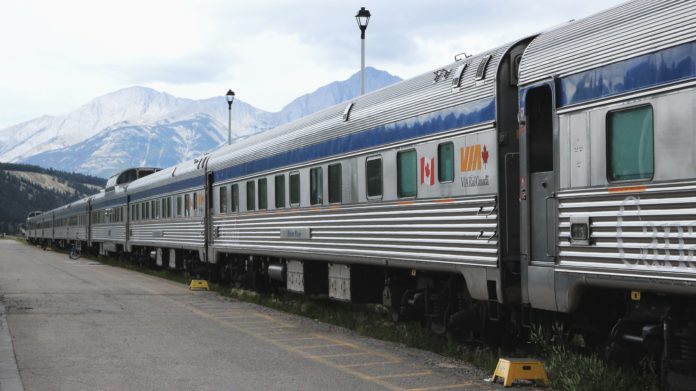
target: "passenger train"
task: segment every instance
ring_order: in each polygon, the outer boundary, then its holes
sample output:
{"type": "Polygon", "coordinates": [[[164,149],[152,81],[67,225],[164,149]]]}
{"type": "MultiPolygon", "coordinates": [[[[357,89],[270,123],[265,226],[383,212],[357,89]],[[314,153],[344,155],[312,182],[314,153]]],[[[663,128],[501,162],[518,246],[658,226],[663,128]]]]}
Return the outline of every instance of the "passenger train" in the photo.
{"type": "Polygon", "coordinates": [[[464,331],[482,338],[504,332],[516,336],[528,325],[558,317],[590,336],[607,343],[615,353],[636,352],[659,357],[668,384],[689,384],[696,362],[696,1],[636,0],[474,56],[464,57],[433,71],[349,101],[170,168],[134,168],[111,178],[102,193],[27,218],[29,241],[68,245],[75,240],[104,254],[125,254],[142,259],[152,257],[157,266],[191,270],[204,266],[214,277],[261,289],[273,282],[295,292],[325,294],[337,300],[383,302],[398,319],[421,319],[438,333],[464,331]]]}

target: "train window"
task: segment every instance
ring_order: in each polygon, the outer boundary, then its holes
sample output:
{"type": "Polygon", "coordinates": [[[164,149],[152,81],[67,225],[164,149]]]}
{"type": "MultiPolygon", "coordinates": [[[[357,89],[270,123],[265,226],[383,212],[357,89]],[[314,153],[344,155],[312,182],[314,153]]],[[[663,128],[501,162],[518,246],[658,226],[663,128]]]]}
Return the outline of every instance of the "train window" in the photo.
{"type": "Polygon", "coordinates": [[[652,106],[641,106],[633,108],[610,112],[607,115],[607,173],[609,181],[636,180],[652,179],[654,173],[653,126],[653,111],[652,106]]]}
{"type": "Polygon", "coordinates": [[[268,200],[267,187],[267,180],[266,178],[262,178],[258,180],[258,208],[259,210],[263,210],[267,209],[268,200]]]}
{"type": "Polygon", "coordinates": [[[184,216],[187,217],[191,215],[191,205],[190,194],[185,194],[184,197],[184,216]]]}
{"type": "Polygon", "coordinates": [[[375,197],[381,197],[383,192],[382,177],[382,161],[381,157],[373,157],[367,159],[366,164],[366,184],[367,196],[368,198],[375,197]]]}
{"type": "Polygon", "coordinates": [[[198,204],[198,206],[196,210],[196,216],[203,216],[205,213],[205,194],[202,190],[197,196],[198,204]]]}
{"type": "Polygon", "coordinates": [[[155,219],[159,219],[161,216],[161,202],[158,198],[158,200],[153,201],[154,205],[154,217],[155,219]]]}
{"type": "Polygon", "coordinates": [[[300,176],[299,172],[295,172],[290,174],[289,178],[289,182],[290,202],[291,206],[295,206],[299,205],[300,201],[300,176]]]}
{"type": "Polygon", "coordinates": [[[310,169],[310,205],[323,204],[323,171],[322,167],[317,167],[310,169]]]}
{"type": "Polygon", "coordinates": [[[222,185],[219,189],[219,213],[227,213],[228,206],[227,187],[222,185]]]}
{"type": "Polygon", "coordinates": [[[252,211],[256,209],[255,206],[255,196],[256,198],[255,189],[255,181],[251,180],[253,181],[247,181],[246,184],[246,210],[248,211],[252,211]]]}
{"type": "Polygon", "coordinates": [[[239,208],[239,192],[238,185],[234,183],[231,187],[231,211],[234,212],[238,212],[239,208]]]}
{"type": "Polygon", "coordinates": [[[408,150],[408,151],[397,152],[397,193],[400,198],[407,197],[415,197],[417,194],[417,156],[415,150],[408,150]]]}
{"type": "Polygon", "coordinates": [[[285,176],[286,175],[283,174],[275,176],[275,208],[285,208],[285,176]]]}
{"type": "Polygon", "coordinates": [[[183,212],[183,205],[182,196],[180,195],[178,195],[176,199],[176,217],[181,217],[183,212]]]}
{"type": "Polygon", "coordinates": [[[192,198],[193,206],[191,215],[194,216],[199,216],[199,197],[197,192],[194,192],[192,198]]]}
{"type": "Polygon", "coordinates": [[[342,200],[342,176],[341,163],[333,164],[328,166],[328,179],[329,185],[328,189],[329,195],[329,203],[340,203],[342,200]]]}
{"type": "Polygon", "coordinates": [[[443,143],[438,145],[438,178],[439,182],[452,182],[454,178],[454,154],[453,143],[449,142],[447,143],[443,143]]]}
{"type": "Polygon", "coordinates": [[[172,215],[171,210],[171,197],[165,197],[162,202],[163,202],[163,218],[171,218],[172,215]]]}

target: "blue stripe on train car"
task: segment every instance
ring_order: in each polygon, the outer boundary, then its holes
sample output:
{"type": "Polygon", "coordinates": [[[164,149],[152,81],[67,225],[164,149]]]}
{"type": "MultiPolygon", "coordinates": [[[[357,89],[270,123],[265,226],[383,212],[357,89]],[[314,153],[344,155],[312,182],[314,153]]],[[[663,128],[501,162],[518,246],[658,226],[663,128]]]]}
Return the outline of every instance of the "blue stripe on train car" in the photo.
{"type": "Polygon", "coordinates": [[[115,206],[119,206],[126,205],[127,201],[127,197],[125,196],[101,202],[96,202],[92,203],[92,209],[94,210],[98,210],[115,206]]]}
{"type": "Polygon", "coordinates": [[[162,195],[173,192],[197,187],[202,188],[205,186],[205,177],[201,172],[201,175],[154,188],[138,193],[131,194],[129,198],[131,202],[148,198],[154,196],[162,195]]]}
{"type": "Polygon", "coordinates": [[[483,123],[495,120],[495,98],[486,98],[443,110],[380,126],[338,138],[307,146],[249,162],[215,171],[212,179],[217,182],[319,159],[358,151],[424,136],[483,123]]]}
{"type": "Polygon", "coordinates": [[[640,90],[682,81],[696,77],[696,42],[684,44],[597,68],[561,78],[558,85],[558,106],[561,107],[640,90]]]}

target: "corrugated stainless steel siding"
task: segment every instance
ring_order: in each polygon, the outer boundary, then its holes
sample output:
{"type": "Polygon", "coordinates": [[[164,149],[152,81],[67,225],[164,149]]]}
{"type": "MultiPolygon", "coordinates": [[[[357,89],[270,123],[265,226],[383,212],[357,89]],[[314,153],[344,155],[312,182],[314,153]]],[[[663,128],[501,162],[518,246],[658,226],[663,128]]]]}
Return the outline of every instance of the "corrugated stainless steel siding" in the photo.
{"type": "Polygon", "coordinates": [[[91,240],[95,242],[116,242],[125,244],[126,238],[126,228],[124,223],[117,223],[113,224],[98,224],[100,225],[93,224],[91,228],[91,233],[92,235],[91,240]]]}
{"type": "Polygon", "coordinates": [[[349,121],[343,121],[342,114],[348,102],[327,109],[293,122],[268,131],[236,144],[221,149],[212,153],[208,168],[215,170],[278,154],[283,152],[333,139],[420,115],[491,97],[495,95],[495,78],[498,64],[510,45],[442,67],[453,72],[446,78],[434,83],[434,74],[430,72],[352,100],[354,102],[349,121]],[[483,83],[476,85],[475,76],[477,65],[485,55],[492,55],[483,83]],[[463,63],[469,64],[464,75],[461,91],[452,92],[452,78],[455,71],[463,63]]]}
{"type": "Polygon", "coordinates": [[[202,218],[200,219],[182,219],[175,221],[147,222],[148,223],[131,223],[130,228],[132,232],[129,239],[129,245],[141,245],[158,247],[179,248],[199,248],[204,246],[204,227],[202,218]]]}
{"type": "Polygon", "coordinates": [[[379,261],[393,259],[413,261],[472,265],[493,267],[497,265],[498,256],[496,198],[492,196],[463,198],[455,200],[427,200],[410,203],[389,202],[331,208],[272,211],[265,213],[249,213],[237,215],[216,216],[213,227],[219,227],[219,237],[214,239],[214,247],[220,251],[243,253],[247,251],[284,253],[289,257],[302,257],[303,253],[323,254],[348,260],[352,257],[369,258],[379,261]],[[311,229],[311,239],[281,239],[281,228],[311,229]]]}
{"type": "Polygon", "coordinates": [[[520,67],[520,85],[525,85],[554,76],[562,77],[576,73],[695,40],[696,36],[696,1],[656,0],[637,0],[626,3],[603,12],[577,21],[541,34],[530,43],[525,52],[520,67]]]}
{"type": "Polygon", "coordinates": [[[61,227],[55,227],[55,231],[54,236],[55,239],[64,239],[73,240],[77,239],[82,240],[87,240],[87,231],[86,226],[63,226],[61,227]]]}
{"type": "Polygon", "coordinates": [[[649,185],[644,191],[627,193],[610,193],[606,189],[570,192],[559,193],[559,268],[578,271],[622,274],[650,278],[676,278],[696,284],[696,182],[675,184],[649,185]],[[570,216],[590,216],[592,244],[588,246],[572,245],[570,241],[570,216]]]}

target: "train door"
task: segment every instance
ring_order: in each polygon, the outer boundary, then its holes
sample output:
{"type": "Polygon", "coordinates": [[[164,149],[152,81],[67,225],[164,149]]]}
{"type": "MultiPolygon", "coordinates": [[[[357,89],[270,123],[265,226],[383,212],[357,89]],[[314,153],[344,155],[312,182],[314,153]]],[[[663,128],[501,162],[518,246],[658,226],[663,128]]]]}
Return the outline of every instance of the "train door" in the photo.
{"type": "Polygon", "coordinates": [[[206,169],[205,193],[204,228],[205,226],[205,258],[204,262],[211,262],[210,256],[212,253],[212,248],[215,236],[213,232],[213,215],[214,209],[213,186],[213,172],[207,172],[207,157],[204,167],[205,171],[206,169]]]}
{"type": "Polygon", "coordinates": [[[555,190],[554,169],[553,114],[552,110],[553,100],[551,89],[548,85],[535,88],[528,92],[526,101],[525,110],[527,118],[527,133],[529,160],[529,180],[531,260],[532,264],[554,263],[556,254],[555,243],[556,233],[555,190]]]}
{"type": "Polygon", "coordinates": [[[521,170],[520,183],[522,207],[521,230],[523,234],[521,248],[526,268],[526,296],[528,302],[535,308],[556,310],[554,265],[556,260],[557,226],[556,178],[557,164],[555,146],[554,96],[553,81],[527,89],[524,99],[524,113],[525,129],[520,138],[523,163],[521,170]]]}

